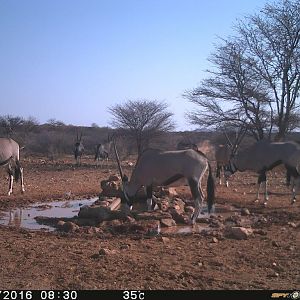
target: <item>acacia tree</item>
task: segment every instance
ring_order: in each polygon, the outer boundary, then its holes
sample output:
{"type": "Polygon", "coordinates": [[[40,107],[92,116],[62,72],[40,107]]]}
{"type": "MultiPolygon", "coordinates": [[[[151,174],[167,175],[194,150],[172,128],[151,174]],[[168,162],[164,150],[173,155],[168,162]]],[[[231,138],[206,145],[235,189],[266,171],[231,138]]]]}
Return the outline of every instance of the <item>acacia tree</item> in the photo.
{"type": "Polygon", "coordinates": [[[272,117],[272,110],[268,110],[271,106],[271,100],[269,97],[267,89],[263,82],[249,66],[249,62],[245,57],[245,48],[235,41],[224,41],[224,45],[219,46],[209,59],[215,66],[214,70],[207,71],[211,76],[201,81],[200,86],[187,92],[183,95],[192,102],[200,106],[199,110],[188,113],[188,117],[192,124],[196,124],[205,127],[210,127],[217,128],[227,126],[242,128],[247,128],[257,140],[262,139],[266,130],[270,133],[272,128],[271,115],[272,117]]]}
{"type": "Polygon", "coordinates": [[[298,100],[300,84],[300,50],[299,46],[300,32],[300,1],[281,0],[276,4],[267,4],[259,13],[248,17],[236,25],[237,37],[226,40],[223,46],[219,46],[213,55],[211,61],[214,65],[214,71],[209,72],[211,77],[202,81],[199,87],[184,94],[188,99],[200,106],[200,110],[189,114],[191,123],[203,125],[203,116],[209,121],[207,125],[213,126],[219,122],[228,121],[246,124],[256,139],[262,139],[267,131],[270,138],[270,134],[275,128],[277,131],[276,140],[283,139],[287,132],[299,126],[298,100]]]}
{"type": "Polygon", "coordinates": [[[3,134],[7,136],[8,137],[12,137],[17,130],[18,130],[25,124],[26,120],[25,121],[22,117],[9,115],[4,115],[6,116],[0,116],[0,128],[3,134]]]}
{"type": "Polygon", "coordinates": [[[109,108],[108,110],[112,115],[111,125],[119,131],[135,141],[137,147],[138,155],[145,149],[151,140],[174,128],[174,124],[171,118],[174,114],[166,110],[168,107],[167,103],[148,100],[141,99],[143,100],[130,100],[123,104],[118,104],[109,108]]]}

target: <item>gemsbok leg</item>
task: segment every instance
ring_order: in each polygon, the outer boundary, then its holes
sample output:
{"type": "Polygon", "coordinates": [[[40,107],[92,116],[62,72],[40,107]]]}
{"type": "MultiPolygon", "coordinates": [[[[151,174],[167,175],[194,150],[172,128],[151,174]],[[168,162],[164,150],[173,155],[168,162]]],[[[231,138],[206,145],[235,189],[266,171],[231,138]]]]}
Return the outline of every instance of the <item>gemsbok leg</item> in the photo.
{"type": "Polygon", "coordinates": [[[195,223],[201,211],[204,198],[203,192],[202,191],[199,185],[199,181],[198,181],[193,178],[189,178],[188,181],[192,195],[194,199],[195,204],[195,208],[194,213],[192,217],[191,222],[193,224],[195,223]]]}
{"type": "Polygon", "coordinates": [[[267,191],[267,184],[266,173],[267,172],[263,171],[259,173],[258,181],[257,186],[258,184],[257,190],[255,202],[258,202],[259,200],[259,194],[260,188],[262,183],[264,183],[265,190],[264,195],[264,200],[265,200],[264,204],[266,207],[267,203],[268,199],[269,199],[267,191]]]}

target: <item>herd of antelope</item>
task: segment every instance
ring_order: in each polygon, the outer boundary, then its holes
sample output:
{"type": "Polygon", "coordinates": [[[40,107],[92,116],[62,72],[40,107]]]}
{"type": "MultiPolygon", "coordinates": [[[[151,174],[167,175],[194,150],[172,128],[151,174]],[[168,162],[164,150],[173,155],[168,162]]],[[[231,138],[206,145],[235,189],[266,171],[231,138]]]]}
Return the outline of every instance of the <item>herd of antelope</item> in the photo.
{"type": "MultiPolygon", "coordinates": [[[[112,139],[95,147],[95,159],[97,163],[108,159],[113,147],[122,181],[123,201],[130,209],[137,191],[143,186],[146,192],[148,209],[152,210],[154,206],[152,191],[154,186],[163,186],[168,185],[181,178],[185,178],[188,182],[195,206],[195,211],[190,221],[194,223],[199,215],[205,198],[201,184],[204,175],[208,170],[207,185],[207,198],[208,212],[213,211],[214,207],[215,189],[214,178],[210,161],[204,153],[199,150],[195,144],[185,145],[179,144],[176,150],[168,151],[149,149],[144,151],[138,158],[130,179],[123,173],[115,141],[112,139]]],[[[262,140],[255,143],[242,150],[237,150],[245,132],[236,139],[234,145],[227,137],[228,143],[216,146],[215,156],[216,164],[216,175],[221,185],[224,176],[225,184],[228,188],[230,176],[236,172],[251,171],[258,174],[258,186],[255,200],[258,201],[261,183],[264,185],[264,206],[268,200],[266,172],[279,165],[284,165],[287,171],[287,175],[292,179],[292,197],[291,202],[295,203],[300,183],[300,145],[295,142],[273,142],[262,140]]],[[[0,138],[0,166],[6,166],[9,177],[9,187],[8,196],[12,193],[14,179],[21,182],[21,192],[24,193],[23,169],[20,163],[20,148],[17,142],[9,138],[0,138]]],[[[77,166],[81,164],[81,158],[84,153],[84,148],[81,135],[77,136],[74,149],[74,154],[77,166]]]]}

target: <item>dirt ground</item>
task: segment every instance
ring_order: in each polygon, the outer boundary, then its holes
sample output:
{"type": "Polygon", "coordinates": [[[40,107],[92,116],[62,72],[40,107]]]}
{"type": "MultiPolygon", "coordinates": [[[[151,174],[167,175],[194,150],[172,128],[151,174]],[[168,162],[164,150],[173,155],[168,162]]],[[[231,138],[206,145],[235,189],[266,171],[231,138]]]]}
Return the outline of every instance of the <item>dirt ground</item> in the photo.
{"type": "MultiPolygon", "coordinates": [[[[34,231],[0,225],[0,289],[71,289],[122,290],[126,289],[143,290],[206,290],[210,289],[227,290],[294,290],[300,288],[300,253],[299,249],[300,233],[300,199],[291,206],[289,189],[285,185],[284,172],[279,168],[269,174],[269,183],[270,199],[267,207],[263,207],[262,203],[254,203],[256,175],[248,172],[235,174],[231,179],[229,188],[217,185],[216,203],[231,204],[238,208],[248,208],[251,214],[259,215],[263,221],[253,235],[244,240],[225,238],[216,239],[197,233],[164,237],[162,234],[156,236],[79,234],[71,233],[34,231]],[[107,249],[107,255],[99,255],[99,249],[107,249]]],[[[80,167],[75,167],[73,157],[68,157],[52,162],[44,158],[27,158],[23,160],[26,193],[21,195],[19,185],[15,183],[13,195],[7,196],[8,181],[2,167],[0,173],[0,211],[16,207],[24,207],[32,203],[68,199],[77,199],[97,196],[100,191],[100,180],[108,178],[110,174],[116,174],[115,165],[111,163],[103,169],[95,166],[92,157],[86,157],[80,167]]],[[[191,197],[187,186],[177,187],[177,192],[183,197],[191,197]]]]}

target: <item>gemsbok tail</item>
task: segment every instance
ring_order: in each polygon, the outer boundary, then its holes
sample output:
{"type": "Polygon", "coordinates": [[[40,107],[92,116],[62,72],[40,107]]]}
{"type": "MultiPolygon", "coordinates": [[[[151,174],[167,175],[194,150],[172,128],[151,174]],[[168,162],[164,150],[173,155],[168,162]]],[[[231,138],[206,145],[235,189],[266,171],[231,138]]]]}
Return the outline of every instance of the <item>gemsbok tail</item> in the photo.
{"type": "Polygon", "coordinates": [[[212,209],[215,199],[215,183],[210,163],[208,161],[209,175],[208,173],[207,184],[207,198],[208,212],[210,213],[212,209]]]}

